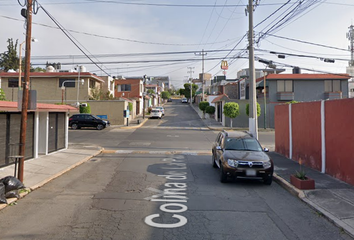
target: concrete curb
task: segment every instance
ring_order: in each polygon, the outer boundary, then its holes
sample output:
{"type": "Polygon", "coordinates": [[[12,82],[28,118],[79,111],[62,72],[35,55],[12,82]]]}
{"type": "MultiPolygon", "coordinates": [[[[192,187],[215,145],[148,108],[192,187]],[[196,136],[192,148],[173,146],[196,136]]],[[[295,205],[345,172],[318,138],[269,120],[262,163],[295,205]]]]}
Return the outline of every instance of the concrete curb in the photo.
{"type": "Polygon", "coordinates": [[[148,151],[130,150],[103,150],[102,153],[111,154],[151,154],[170,155],[178,154],[185,155],[211,155],[211,151],[148,151]]]}
{"type": "Polygon", "coordinates": [[[308,205],[314,210],[321,213],[321,215],[327,219],[329,221],[338,227],[344,230],[346,234],[347,234],[353,238],[354,238],[354,229],[336,217],[332,214],[308,199],[305,192],[299,189],[298,189],[292,185],[287,181],[279,176],[275,173],[274,172],[273,177],[274,181],[276,182],[286,190],[293,195],[297,197],[307,204],[308,205]]]}
{"type": "Polygon", "coordinates": [[[119,128],[123,129],[135,129],[140,127],[144,125],[148,120],[148,118],[144,119],[143,120],[140,124],[133,126],[123,126],[119,128]]]}
{"type": "Polygon", "coordinates": [[[56,174],[37,184],[33,186],[25,188],[23,192],[19,194],[20,196],[20,198],[19,199],[15,198],[8,198],[7,200],[7,204],[1,204],[0,207],[0,211],[6,207],[10,205],[15,204],[18,200],[23,198],[29,194],[33,191],[41,187],[47,183],[62,175],[67,172],[80,165],[92,158],[98,155],[104,151],[104,148],[102,148],[90,156],[88,156],[82,160],[70,166],[64,170],[56,174]]]}

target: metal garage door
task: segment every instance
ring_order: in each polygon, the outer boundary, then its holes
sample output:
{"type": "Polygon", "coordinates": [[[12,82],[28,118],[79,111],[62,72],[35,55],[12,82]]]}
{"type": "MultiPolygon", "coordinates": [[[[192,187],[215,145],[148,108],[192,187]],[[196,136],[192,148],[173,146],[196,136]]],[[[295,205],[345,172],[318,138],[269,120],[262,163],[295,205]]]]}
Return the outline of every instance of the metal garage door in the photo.
{"type": "Polygon", "coordinates": [[[65,113],[49,113],[49,125],[48,152],[52,152],[61,149],[65,147],[65,113]]]}

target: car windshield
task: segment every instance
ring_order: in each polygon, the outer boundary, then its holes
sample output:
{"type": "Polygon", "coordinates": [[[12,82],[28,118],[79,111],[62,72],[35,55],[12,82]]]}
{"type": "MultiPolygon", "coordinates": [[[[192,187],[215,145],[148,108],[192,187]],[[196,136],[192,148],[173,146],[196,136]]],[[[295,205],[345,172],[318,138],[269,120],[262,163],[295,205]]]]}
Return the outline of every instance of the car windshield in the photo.
{"type": "Polygon", "coordinates": [[[152,112],[157,113],[160,111],[157,109],[156,110],[152,110],[152,112]]]}
{"type": "Polygon", "coordinates": [[[253,138],[227,138],[225,144],[225,150],[229,150],[248,151],[262,151],[262,149],[259,143],[253,138]]]}

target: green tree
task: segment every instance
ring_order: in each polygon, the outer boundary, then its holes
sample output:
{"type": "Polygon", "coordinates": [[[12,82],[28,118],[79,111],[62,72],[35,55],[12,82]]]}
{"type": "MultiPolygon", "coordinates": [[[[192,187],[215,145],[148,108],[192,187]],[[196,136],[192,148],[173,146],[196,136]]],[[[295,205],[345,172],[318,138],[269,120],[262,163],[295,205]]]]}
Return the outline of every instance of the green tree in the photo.
{"type": "Polygon", "coordinates": [[[224,106],[224,112],[223,110],[224,115],[230,118],[231,120],[231,129],[233,124],[233,119],[237,117],[240,114],[239,109],[239,105],[237,103],[233,102],[226,102],[224,106]]]}
{"type": "Polygon", "coordinates": [[[156,92],[152,89],[148,89],[147,92],[149,95],[154,94],[156,92]]]}
{"type": "MultiPolygon", "coordinates": [[[[184,96],[189,99],[190,97],[191,99],[190,92],[191,85],[190,83],[186,83],[185,85],[184,83],[184,96]]],[[[194,97],[197,89],[198,89],[198,85],[194,84],[192,84],[192,97],[194,97]]]]}
{"type": "Polygon", "coordinates": [[[128,101],[128,106],[129,112],[132,112],[133,108],[133,103],[129,102],[128,101]]]}
{"type": "Polygon", "coordinates": [[[166,91],[162,91],[161,93],[161,97],[164,99],[166,99],[170,98],[171,95],[170,92],[166,91]]]}
{"type": "Polygon", "coordinates": [[[202,112],[203,110],[203,120],[205,117],[205,113],[206,109],[209,105],[209,102],[205,101],[201,101],[199,104],[199,108],[202,112]]]}
{"type": "Polygon", "coordinates": [[[18,40],[16,40],[15,45],[12,38],[7,40],[8,44],[7,48],[8,50],[3,53],[0,54],[0,68],[7,72],[7,71],[11,69],[15,70],[19,68],[19,59],[17,56],[17,48],[18,40]]]}
{"type": "Polygon", "coordinates": [[[181,88],[177,91],[178,94],[182,96],[183,94],[184,96],[185,89],[181,88]]]}
{"type": "MultiPolygon", "coordinates": [[[[257,116],[259,117],[261,113],[261,108],[259,103],[257,101],[257,116]]],[[[248,117],[249,115],[249,104],[247,104],[246,107],[246,113],[248,117]]]]}
{"type": "Polygon", "coordinates": [[[0,101],[6,101],[6,99],[4,91],[0,88],[0,101]]]}
{"type": "Polygon", "coordinates": [[[213,106],[207,106],[206,109],[206,113],[210,114],[208,115],[210,116],[214,114],[215,112],[215,107],[213,106]]]}
{"type": "Polygon", "coordinates": [[[80,113],[91,113],[91,111],[89,103],[86,103],[86,106],[83,106],[83,104],[80,104],[79,109],[80,113]]]}

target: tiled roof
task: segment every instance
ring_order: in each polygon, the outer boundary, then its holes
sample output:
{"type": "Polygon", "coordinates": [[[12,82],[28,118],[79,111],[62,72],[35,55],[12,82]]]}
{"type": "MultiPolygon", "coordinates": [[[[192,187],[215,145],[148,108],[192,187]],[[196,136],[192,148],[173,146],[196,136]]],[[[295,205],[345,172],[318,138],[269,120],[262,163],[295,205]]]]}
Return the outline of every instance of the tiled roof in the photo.
{"type": "MultiPolygon", "coordinates": [[[[75,77],[77,78],[79,73],[77,72],[31,72],[29,77],[44,78],[63,77],[75,77]]],[[[105,81],[101,78],[89,72],[80,72],[80,77],[88,77],[93,78],[100,82],[104,82],[105,81]]],[[[3,77],[14,77],[18,78],[19,74],[20,73],[14,72],[0,72],[0,78],[3,77]]],[[[22,76],[24,76],[24,73],[22,73],[22,76]]]]}
{"type": "MultiPolygon", "coordinates": [[[[67,105],[45,104],[47,103],[37,103],[37,109],[35,110],[29,110],[29,112],[35,111],[36,112],[78,112],[78,109],[74,107],[67,105]]],[[[0,111],[3,111],[18,112],[22,110],[18,110],[18,106],[17,102],[4,101],[0,101],[0,111]]]]}
{"type": "Polygon", "coordinates": [[[229,97],[225,94],[221,94],[223,95],[220,95],[217,97],[213,99],[212,103],[220,102],[224,97],[228,98],[229,97]]]}
{"type": "MultiPolygon", "coordinates": [[[[343,74],[340,73],[336,74],[270,74],[266,75],[266,80],[336,80],[334,79],[342,80],[346,80],[350,79],[350,78],[349,74],[343,74]]],[[[256,82],[262,81],[265,77],[261,77],[257,79],[256,78],[256,82]]]]}

